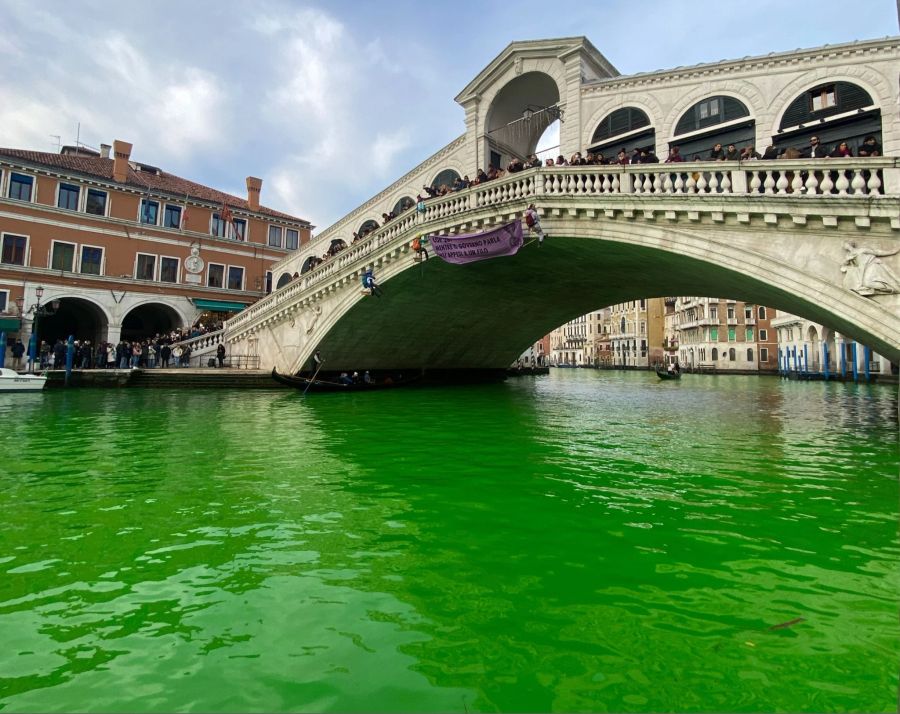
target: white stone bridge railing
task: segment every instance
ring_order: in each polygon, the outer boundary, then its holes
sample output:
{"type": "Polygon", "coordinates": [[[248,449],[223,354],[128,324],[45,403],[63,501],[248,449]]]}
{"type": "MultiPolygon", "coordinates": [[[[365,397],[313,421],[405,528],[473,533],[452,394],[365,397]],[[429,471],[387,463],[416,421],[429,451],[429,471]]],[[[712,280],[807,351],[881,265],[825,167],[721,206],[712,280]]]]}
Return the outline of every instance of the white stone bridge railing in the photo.
{"type": "MultiPolygon", "coordinates": [[[[852,158],[838,159],[690,163],[617,166],[540,167],[426,201],[424,214],[410,210],[227,321],[224,331],[229,338],[325,288],[333,280],[343,280],[349,268],[356,272],[389,249],[404,247],[414,236],[429,233],[455,233],[492,223],[497,214],[512,215],[534,201],[540,210],[549,199],[604,197],[617,204],[637,196],[657,198],[665,202],[665,211],[678,210],[671,197],[686,199],[685,210],[700,211],[707,200],[716,211],[722,211],[721,201],[729,197],[792,199],[799,204],[810,201],[868,202],[900,197],[900,161],[893,158],[852,158]]],[[[900,218],[892,219],[892,227],[900,228],[900,218]]],[[[835,215],[845,209],[835,203],[835,215]]]]}

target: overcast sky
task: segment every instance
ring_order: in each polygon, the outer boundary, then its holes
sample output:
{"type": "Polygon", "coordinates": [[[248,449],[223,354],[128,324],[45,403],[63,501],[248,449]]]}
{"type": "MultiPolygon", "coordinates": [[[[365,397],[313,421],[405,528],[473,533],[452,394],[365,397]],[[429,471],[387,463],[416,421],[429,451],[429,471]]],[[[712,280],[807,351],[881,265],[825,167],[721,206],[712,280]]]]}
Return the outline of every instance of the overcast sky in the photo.
{"type": "Polygon", "coordinates": [[[81,140],[94,148],[118,138],[134,143],[134,159],[243,197],[246,175],[263,177],[262,203],[310,220],[322,230],[463,132],[463,111],[452,98],[511,41],[584,35],[624,74],[898,34],[897,0],[644,0],[364,1],[302,2],[291,0],[156,0],[149,2],[94,0],[0,0],[0,146],[55,152],[58,134],[63,144],[74,143],[79,121],[81,140]]]}

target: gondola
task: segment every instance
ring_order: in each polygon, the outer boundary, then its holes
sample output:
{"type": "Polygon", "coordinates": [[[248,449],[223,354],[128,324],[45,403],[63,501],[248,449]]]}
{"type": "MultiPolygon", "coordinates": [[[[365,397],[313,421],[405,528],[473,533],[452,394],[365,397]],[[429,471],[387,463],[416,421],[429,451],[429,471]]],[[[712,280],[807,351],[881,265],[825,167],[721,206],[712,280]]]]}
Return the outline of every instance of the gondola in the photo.
{"type": "Polygon", "coordinates": [[[681,378],[681,371],[670,372],[663,368],[661,368],[658,365],[655,369],[658,378],[665,380],[677,380],[681,378]]]}
{"type": "Polygon", "coordinates": [[[273,368],[271,375],[274,380],[280,383],[297,388],[305,392],[348,392],[371,391],[395,388],[409,385],[418,382],[422,376],[418,375],[411,378],[394,381],[384,381],[367,383],[363,382],[348,384],[319,378],[314,380],[305,377],[284,375],[279,373],[273,368]]]}

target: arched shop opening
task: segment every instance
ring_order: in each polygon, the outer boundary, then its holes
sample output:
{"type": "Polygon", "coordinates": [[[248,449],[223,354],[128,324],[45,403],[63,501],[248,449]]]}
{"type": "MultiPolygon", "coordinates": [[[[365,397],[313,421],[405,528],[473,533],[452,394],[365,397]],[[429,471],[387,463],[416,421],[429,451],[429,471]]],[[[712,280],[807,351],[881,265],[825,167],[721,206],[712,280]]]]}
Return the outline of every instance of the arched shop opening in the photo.
{"type": "MultiPolygon", "coordinates": [[[[279,278],[277,282],[276,289],[280,289],[286,285],[291,282],[292,277],[290,273],[284,272],[279,278]]],[[[304,268],[302,272],[306,272],[309,268],[304,263],[304,268]]],[[[310,259],[309,257],[306,262],[309,263],[310,259]]]]}
{"type": "Polygon", "coordinates": [[[397,201],[392,210],[392,213],[396,216],[411,208],[415,205],[415,201],[410,197],[406,196],[397,201]]]}
{"type": "Polygon", "coordinates": [[[655,130],[652,126],[649,118],[645,112],[635,107],[624,107],[609,114],[599,123],[593,134],[589,151],[596,153],[601,152],[606,160],[614,159],[618,152],[624,148],[629,156],[636,149],[655,150],[655,130]]]}
{"type": "Polygon", "coordinates": [[[774,142],[779,151],[792,147],[801,150],[809,149],[809,138],[816,136],[829,153],[839,142],[846,141],[855,157],[866,136],[874,136],[879,146],[882,141],[882,128],[881,111],[867,91],[857,85],[847,82],[831,82],[817,85],[796,97],[786,109],[781,119],[774,142]]]}
{"type": "Polygon", "coordinates": [[[373,219],[369,219],[362,224],[356,234],[361,237],[375,230],[379,227],[377,222],[373,219]]]}
{"type": "MultiPolygon", "coordinates": [[[[713,146],[718,143],[725,148],[730,144],[734,144],[738,150],[748,145],[755,146],[755,119],[750,116],[750,111],[741,101],[729,96],[713,96],[696,103],[683,114],[676,125],[674,136],[668,147],[679,146],[681,156],[686,160],[697,158],[708,161],[713,146]]],[[[761,154],[760,147],[754,147],[761,154]]]]}
{"type": "Polygon", "coordinates": [[[53,298],[59,300],[58,309],[52,314],[38,316],[36,328],[39,341],[54,343],[59,339],[66,341],[71,334],[77,340],[82,341],[87,340],[94,344],[105,340],[107,335],[108,322],[101,308],[89,301],[79,298],[67,297],[69,298],[53,298]]]}
{"type": "Polygon", "coordinates": [[[125,340],[140,340],[167,333],[182,326],[182,319],[173,308],[167,305],[156,303],[149,303],[133,308],[125,317],[122,324],[121,337],[125,340]]]}
{"type": "Polygon", "coordinates": [[[456,180],[461,178],[458,172],[452,169],[445,169],[439,173],[431,183],[431,188],[439,189],[444,186],[448,188],[453,188],[453,185],[456,180]]]}

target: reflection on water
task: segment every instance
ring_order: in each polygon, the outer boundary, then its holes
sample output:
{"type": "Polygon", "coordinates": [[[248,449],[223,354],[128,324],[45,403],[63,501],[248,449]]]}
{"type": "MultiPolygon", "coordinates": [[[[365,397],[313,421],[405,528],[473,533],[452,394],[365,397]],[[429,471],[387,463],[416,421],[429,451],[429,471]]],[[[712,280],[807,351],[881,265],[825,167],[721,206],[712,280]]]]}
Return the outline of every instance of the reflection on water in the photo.
{"type": "Polygon", "coordinates": [[[0,443],[0,570],[0,633],[0,708],[19,711],[89,710],[308,711],[395,710],[437,711],[883,710],[896,705],[898,518],[897,402],[893,389],[759,379],[687,376],[679,383],[659,382],[652,375],[570,372],[482,387],[303,397],[292,392],[67,391],[0,399],[6,438],[0,443]]]}

